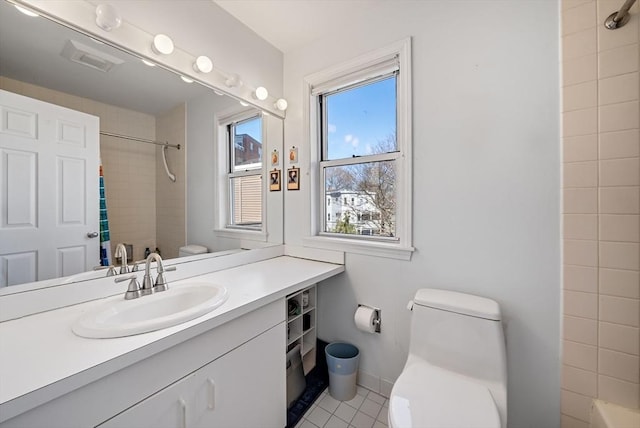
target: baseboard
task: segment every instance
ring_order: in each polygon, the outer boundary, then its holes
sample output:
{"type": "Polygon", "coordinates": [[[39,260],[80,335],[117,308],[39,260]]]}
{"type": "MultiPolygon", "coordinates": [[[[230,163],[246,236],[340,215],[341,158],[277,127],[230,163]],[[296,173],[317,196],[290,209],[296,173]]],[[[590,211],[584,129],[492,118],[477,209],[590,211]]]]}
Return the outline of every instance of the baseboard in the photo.
{"type": "Polygon", "coordinates": [[[385,397],[389,398],[393,386],[393,382],[390,381],[371,374],[359,369],[357,377],[357,384],[361,386],[377,393],[385,397]]]}

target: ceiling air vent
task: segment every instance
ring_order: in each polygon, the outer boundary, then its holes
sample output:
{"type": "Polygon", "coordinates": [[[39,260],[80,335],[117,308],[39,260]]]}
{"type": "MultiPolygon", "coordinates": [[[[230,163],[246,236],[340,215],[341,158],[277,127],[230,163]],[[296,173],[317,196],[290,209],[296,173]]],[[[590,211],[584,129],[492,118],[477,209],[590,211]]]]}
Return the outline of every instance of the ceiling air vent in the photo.
{"type": "Polygon", "coordinates": [[[94,48],[73,40],[68,40],[65,45],[60,55],[79,64],[104,72],[108,72],[114,67],[124,62],[124,61],[109,54],[100,51],[94,48]]]}

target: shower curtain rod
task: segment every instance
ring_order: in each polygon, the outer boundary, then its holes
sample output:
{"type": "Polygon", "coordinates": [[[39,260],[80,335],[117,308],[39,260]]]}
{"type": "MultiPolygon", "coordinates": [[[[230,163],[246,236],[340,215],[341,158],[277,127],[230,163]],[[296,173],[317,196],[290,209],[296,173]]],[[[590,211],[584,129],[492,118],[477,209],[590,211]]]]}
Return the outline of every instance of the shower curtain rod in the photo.
{"type": "Polygon", "coordinates": [[[167,142],[163,142],[151,140],[135,137],[118,134],[108,132],[104,131],[100,131],[101,136],[102,135],[129,140],[146,143],[158,145],[166,147],[171,147],[180,150],[181,146],[180,144],[170,144],[167,142]]]}
{"type": "Polygon", "coordinates": [[[628,10],[632,7],[636,0],[626,0],[622,7],[621,7],[619,11],[613,13],[607,17],[604,24],[607,29],[613,30],[621,27],[625,25],[629,20],[629,15],[628,10]]]}

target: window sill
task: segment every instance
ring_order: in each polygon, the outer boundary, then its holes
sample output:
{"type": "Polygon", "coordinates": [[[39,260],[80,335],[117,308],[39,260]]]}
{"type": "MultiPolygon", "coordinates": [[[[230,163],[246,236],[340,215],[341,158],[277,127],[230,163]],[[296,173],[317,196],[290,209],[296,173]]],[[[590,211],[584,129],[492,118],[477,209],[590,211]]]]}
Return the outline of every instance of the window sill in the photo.
{"type": "Polygon", "coordinates": [[[224,229],[216,229],[214,232],[217,237],[232,239],[252,240],[253,241],[266,242],[268,238],[267,233],[259,230],[252,230],[237,228],[226,228],[224,229]]]}
{"type": "Polygon", "coordinates": [[[320,236],[309,237],[303,238],[303,245],[307,247],[341,251],[349,253],[361,254],[394,259],[409,261],[415,249],[414,247],[404,247],[398,244],[392,244],[383,242],[363,241],[358,241],[346,238],[339,238],[320,236]]]}

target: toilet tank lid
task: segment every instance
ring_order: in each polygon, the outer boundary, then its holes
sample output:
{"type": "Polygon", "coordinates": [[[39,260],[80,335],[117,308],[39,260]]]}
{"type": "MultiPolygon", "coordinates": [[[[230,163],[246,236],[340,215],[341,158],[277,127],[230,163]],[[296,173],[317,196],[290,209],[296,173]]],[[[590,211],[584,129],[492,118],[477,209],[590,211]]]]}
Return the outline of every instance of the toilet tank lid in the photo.
{"type": "Polygon", "coordinates": [[[195,244],[191,244],[189,245],[183,246],[179,248],[179,251],[189,254],[198,254],[207,253],[208,251],[207,247],[195,244]]]}
{"type": "Polygon", "coordinates": [[[500,308],[497,302],[491,299],[463,293],[438,289],[421,289],[417,291],[414,300],[415,304],[448,311],[495,321],[501,320],[500,308]]]}

